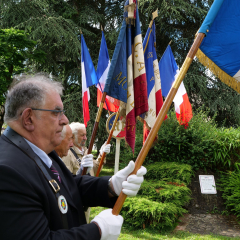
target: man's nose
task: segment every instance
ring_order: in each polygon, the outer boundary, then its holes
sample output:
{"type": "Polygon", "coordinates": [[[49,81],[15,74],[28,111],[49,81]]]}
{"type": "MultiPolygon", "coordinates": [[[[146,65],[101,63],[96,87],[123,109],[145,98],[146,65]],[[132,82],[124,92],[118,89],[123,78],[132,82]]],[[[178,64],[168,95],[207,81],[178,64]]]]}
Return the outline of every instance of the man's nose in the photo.
{"type": "Polygon", "coordinates": [[[65,114],[63,114],[61,118],[60,123],[62,125],[66,125],[70,122],[69,121],[65,114]]]}

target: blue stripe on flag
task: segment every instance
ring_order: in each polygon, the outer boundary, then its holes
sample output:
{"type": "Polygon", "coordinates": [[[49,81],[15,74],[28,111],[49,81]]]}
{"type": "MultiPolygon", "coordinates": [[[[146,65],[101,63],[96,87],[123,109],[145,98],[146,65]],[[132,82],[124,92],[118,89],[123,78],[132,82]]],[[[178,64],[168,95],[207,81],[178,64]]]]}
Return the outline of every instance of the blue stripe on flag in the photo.
{"type": "Polygon", "coordinates": [[[81,59],[83,63],[84,61],[85,70],[86,80],[87,88],[88,88],[93,85],[98,83],[98,81],[95,69],[91,58],[86,44],[84,38],[82,34],[81,36],[81,59]]]}
{"type": "Polygon", "coordinates": [[[109,58],[106,42],[104,35],[104,33],[102,30],[102,37],[100,49],[99,56],[98,64],[97,69],[97,76],[98,82],[99,80],[103,74],[106,69],[107,69],[109,62],[109,58]]]}
{"type": "Polygon", "coordinates": [[[159,63],[160,76],[161,80],[162,95],[165,97],[167,97],[168,93],[170,91],[173,81],[174,83],[176,72],[177,74],[178,67],[174,58],[173,54],[171,50],[170,46],[169,44],[163,55],[159,63]]]}

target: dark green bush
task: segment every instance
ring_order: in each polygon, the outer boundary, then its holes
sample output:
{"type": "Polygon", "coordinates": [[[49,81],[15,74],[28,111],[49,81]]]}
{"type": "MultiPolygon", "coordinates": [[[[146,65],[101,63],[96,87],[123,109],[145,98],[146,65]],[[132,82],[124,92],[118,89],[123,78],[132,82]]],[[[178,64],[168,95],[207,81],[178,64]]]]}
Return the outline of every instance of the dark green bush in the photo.
{"type": "Polygon", "coordinates": [[[215,141],[214,152],[214,159],[216,166],[221,169],[219,166],[222,166],[222,170],[226,169],[235,170],[233,169],[239,170],[240,148],[240,128],[236,129],[232,128],[227,129],[221,128],[223,129],[218,129],[217,134],[215,141]]]}
{"type": "Polygon", "coordinates": [[[168,119],[164,121],[162,125],[158,134],[158,142],[154,148],[150,151],[147,158],[155,162],[163,161],[164,162],[176,162],[185,163],[191,165],[194,169],[212,167],[214,162],[214,139],[216,134],[214,122],[213,120],[209,120],[206,114],[200,111],[197,113],[195,113],[189,124],[189,127],[186,129],[178,123],[176,119],[175,112],[171,111],[168,115],[168,119]]]}
{"type": "Polygon", "coordinates": [[[239,221],[240,219],[240,171],[235,171],[233,172],[223,173],[220,179],[220,190],[224,192],[223,193],[222,196],[225,202],[226,208],[228,210],[238,217],[239,221]]]}
{"type": "MultiPolygon", "coordinates": [[[[171,110],[168,114],[168,119],[164,121],[158,133],[158,141],[149,151],[144,162],[144,165],[150,164],[156,162],[177,162],[191,165],[194,170],[211,168],[209,169],[216,170],[238,169],[239,165],[240,151],[240,128],[232,128],[228,129],[224,128],[217,128],[215,121],[209,118],[207,113],[200,110],[193,113],[193,117],[189,123],[189,127],[186,129],[177,122],[175,112],[171,110]]],[[[121,143],[120,168],[126,166],[130,160],[136,158],[142,147],[142,122],[137,124],[136,139],[135,154],[134,157],[130,149],[126,147],[126,146],[123,140],[121,143]]]]}
{"type": "Polygon", "coordinates": [[[127,198],[123,206],[121,213],[124,219],[125,223],[138,228],[143,228],[147,227],[162,231],[172,230],[176,225],[178,217],[187,212],[184,208],[179,207],[172,203],[167,203],[155,202],[144,198],[138,197],[133,198],[127,198]]]}

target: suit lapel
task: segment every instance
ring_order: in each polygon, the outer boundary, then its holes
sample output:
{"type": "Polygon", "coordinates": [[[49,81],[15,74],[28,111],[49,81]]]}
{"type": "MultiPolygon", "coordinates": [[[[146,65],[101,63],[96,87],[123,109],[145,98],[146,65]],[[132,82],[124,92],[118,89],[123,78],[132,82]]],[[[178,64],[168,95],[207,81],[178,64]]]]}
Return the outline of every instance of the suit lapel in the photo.
{"type": "MultiPolygon", "coordinates": [[[[60,166],[61,164],[61,160],[55,152],[54,151],[50,153],[49,156],[53,162],[54,167],[55,167],[59,174],[61,178],[62,182],[58,184],[60,185],[60,191],[62,195],[66,198],[67,202],[75,208],[77,209],[77,208],[73,201],[71,191],[69,189],[67,179],[66,180],[65,175],[62,170],[60,166]]],[[[53,173],[52,173],[50,169],[49,170],[51,176],[55,177],[53,173]]]]}

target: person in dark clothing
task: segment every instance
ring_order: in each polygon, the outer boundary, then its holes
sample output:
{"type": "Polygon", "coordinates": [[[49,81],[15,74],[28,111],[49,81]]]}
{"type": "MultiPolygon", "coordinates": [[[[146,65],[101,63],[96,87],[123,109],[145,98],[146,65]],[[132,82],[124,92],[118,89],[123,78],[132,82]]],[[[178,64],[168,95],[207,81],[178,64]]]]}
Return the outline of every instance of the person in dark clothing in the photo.
{"type": "Polygon", "coordinates": [[[128,166],[112,176],[98,178],[86,175],[73,177],[70,172],[54,150],[62,142],[62,132],[63,126],[68,124],[68,118],[64,115],[63,104],[61,100],[62,86],[59,82],[55,82],[43,75],[37,75],[33,77],[22,76],[9,90],[5,105],[5,122],[9,125],[0,138],[0,227],[1,239],[17,240],[40,239],[69,239],[100,240],[117,239],[120,233],[123,219],[120,215],[113,215],[111,209],[104,210],[87,225],[84,213],[84,207],[101,206],[111,208],[113,207],[121,191],[129,196],[136,196],[147,170],[143,166],[138,170],[137,174],[126,177],[134,170],[134,161],[130,162],[128,166]]]}

